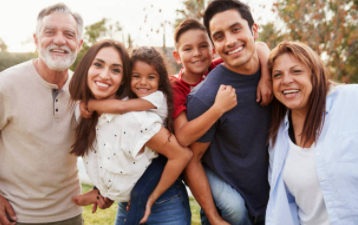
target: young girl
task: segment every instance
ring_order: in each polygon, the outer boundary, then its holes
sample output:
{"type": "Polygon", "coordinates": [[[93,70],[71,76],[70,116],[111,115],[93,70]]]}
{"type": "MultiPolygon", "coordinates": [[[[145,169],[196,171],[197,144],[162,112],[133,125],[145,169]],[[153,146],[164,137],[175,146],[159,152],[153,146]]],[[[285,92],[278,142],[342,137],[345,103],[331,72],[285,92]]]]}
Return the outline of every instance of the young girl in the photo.
{"type": "MultiPolygon", "coordinates": [[[[178,144],[174,136],[162,127],[162,119],[155,113],[148,111],[131,112],[116,115],[103,113],[95,111],[89,119],[81,119],[76,132],[76,140],[72,152],[79,156],[83,156],[86,170],[92,181],[99,190],[102,196],[114,200],[125,202],[129,201],[133,187],[152,161],[159,161],[161,166],[162,157],[156,158],[158,153],[163,154],[168,160],[161,173],[152,175],[160,180],[145,202],[146,206],[146,218],[140,222],[144,222],[150,213],[151,205],[167,190],[174,197],[159,206],[173,210],[165,206],[174,203],[177,216],[169,218],[170,222],[176,222],[176,224],[190,224],[190,211],[185,187],[177,179],[191,157],[191,152],[178,144]]],[[[99,100],[116,99],[123,94],[123,90],[128,89],[130,70],[128,54],[122,45],[110,40],[105,40],[92,46],[88,51],[76,69],[70,84],[70,93],[74,101],[88,102],[91,97],[99,100]]],[[[132,102],[134,109],[142,110],[137,105],[144,104],[153,110],[158,110],[158,114],[163,114],[164,119],[167,105],[166,97],[171,98],[170,89],[166,89],[170,84],[155,69],[149,73],[145,74],[140,70],[132,75],[131,90],[133,96],[147,96],[146,100],[142,99],[127,100],[132,102]]],[[[74,197],[73,200],[78,204],[88,204],[97,203],[98,192],[94,190],[82,197],[74,197]]],[[[128,224],[138,224],[139,222],[131,223],[128,217],[128,224]]],[[[136,65],[132,65],[135,72],[136,65]]],[[[168,118],[165,123],[170,124],[168,118]]],[[[120,102],[126,104],[126,100],[120,102]]],[[[154,49],[149,49],[152,53],[154,49]]],[[[129,210],[135,212],[139,210],[129,210]]],[[[155,213],[150,218],[154,218],[155,213]]]]}

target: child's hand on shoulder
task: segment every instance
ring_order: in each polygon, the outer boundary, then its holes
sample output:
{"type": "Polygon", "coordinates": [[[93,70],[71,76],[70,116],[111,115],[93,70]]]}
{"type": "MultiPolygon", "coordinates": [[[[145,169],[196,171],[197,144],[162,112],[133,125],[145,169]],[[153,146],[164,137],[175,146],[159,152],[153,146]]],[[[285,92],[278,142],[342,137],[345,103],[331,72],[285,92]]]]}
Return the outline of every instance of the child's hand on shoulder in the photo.
{"type": "Polygon", "coordinates": [[[260,102],[261,107],[262,106],[267,106],[272,101],[273,97],[273,88],[272,79],[268,78],[270,77],[264,78],[262,77],[259,82],[257,89],[257,100],[255,101],[260,102]]]}
{"type": "Polygon", "coordinates": [[[219,110],[220,110],[222,114],[230,110],[236,106],[237,104],[237,98],[235,89],[230,85],[221,85],[218,90],[215,100],[214,106],[219,110]]]}

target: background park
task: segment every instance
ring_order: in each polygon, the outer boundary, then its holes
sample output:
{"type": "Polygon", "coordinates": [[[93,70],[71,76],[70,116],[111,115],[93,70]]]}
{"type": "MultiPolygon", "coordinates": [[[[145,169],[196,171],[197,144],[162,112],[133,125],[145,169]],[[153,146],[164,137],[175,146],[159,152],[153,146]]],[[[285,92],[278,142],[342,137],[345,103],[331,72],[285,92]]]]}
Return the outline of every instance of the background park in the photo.
{"type": "MultiPolygon", "coordinates": [[[[261,28],[259,41],[263,41],[272,49],[280,42],[284,40],[297,40],[308,44],[320,55],[330,70],[332,79],[338,82],[347,83],[358,83],[358,0],[241,0],[250,6],[255,20],[261,28]]],[[[170,74],[176,74],[180,68],[172,57],[173,45],[173,30],[181,21],[187,18],[195,18],[201,21],[202,14],[209,0],[115,0],[89,1],[79,0],[74,1],[63,0],[73,11],[78,12],[84,17],[85,25],[83,37],[84,41],[82,49],[79,53],[76,62],[70,67],[73,71],[77,64],[92,44],[104,38],[113,38],[123,42],[128,49],[144,45],[158,46],[167,57],[170,74]]],[[[38,0],[34,1],[14,0],[3,5],[0,9],[0,72],[14,65],[38,57],[32,38],[32,34],[35,30],[37,13],[44,7],[59,2],[55,0],[38,0]]],[[[91,213],[91,207],[86,207],[83,214],[87,224],[113,224],[116,210],[116,203],[108,210],[98,210],[95,215],[91,213]]],[[[191,199],[193,218],[192,224],[200,224],[199,207],[195,200],[191,199]]],[[[92,186],[83,184],[83,192],[87,191],[92,186]]]]}

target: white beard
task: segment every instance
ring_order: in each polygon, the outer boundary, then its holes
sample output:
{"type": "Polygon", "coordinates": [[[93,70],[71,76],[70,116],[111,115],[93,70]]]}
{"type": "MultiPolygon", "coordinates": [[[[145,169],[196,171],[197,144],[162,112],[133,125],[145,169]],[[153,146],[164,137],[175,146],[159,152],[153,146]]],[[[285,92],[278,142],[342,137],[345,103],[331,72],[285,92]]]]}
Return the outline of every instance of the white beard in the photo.
{"type": "Polygon", "coordinates": [[[67,69],[73,64],[76,59],[77,55],[77,51],[73,52],[66,46],[61,46],[53,45],[54,44],[50,45],[45,49],[39,47],[39,55],[40,57],[51,70],[59,71],[63,71],[67,69]],[[53,56],[50,51],[53,49],[59,49],[64,50],[68,52],[68,55],[64,56],[53,56]]]}

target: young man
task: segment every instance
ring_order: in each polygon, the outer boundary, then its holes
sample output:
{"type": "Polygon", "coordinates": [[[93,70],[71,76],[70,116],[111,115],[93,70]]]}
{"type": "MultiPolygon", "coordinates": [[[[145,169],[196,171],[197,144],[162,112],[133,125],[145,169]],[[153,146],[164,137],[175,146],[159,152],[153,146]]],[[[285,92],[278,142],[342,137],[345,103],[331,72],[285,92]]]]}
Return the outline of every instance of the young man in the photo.
{"type": "Polygon", "coordinates": [[[263,224],[269,189],[267,178],[268,159],[267,152],[267,133],[269,125],[270,113],[269,107],[262,107],[257,103],[255,98],[256,90],[261,74],[259,58],[255,46],[255,40],[258,36],[258,27],[254,22],[248,6],[236,0],[214,0],[208,6],[204,15],[204,23],[216,50],[224,62],[211,71],[207,79],[188,96],[187,111],[189,120],[195,119],[208,109],[214,102],[216,91],[221,84],[230,85],[236,90],[237,98],[237,106],[222,116],[210,129],[204,136],[190,146],[193,151],[194,155],[185,172],[186,182],[205,213],[202,214],[202,224],[263,224]]]}
{"type": "MultiPolygon", "coordinates": [[[[180,144],[184,146],[188,146],[206,133],[213,124],[226,112],[233,108],[237,104],[235,90],[229,85],[223,85],[218,89],[214,104],[202,115],[188,123],[186,108],[187,97],[191,90],[204,80],[210,71],[223,62],[221,58],[214,60],[215,52],[209,37],[207,34],[205,26],[196,20],[192,19],[188,19],[180,23],[175,30],[174,37],[176,50],[172,53],[178,64],[182,64],[183,66],[179,74],[175,76],[170,77],[173,89],[174,97],[174,114],[173,112],[175,134],[180,144]]],[[[267,105],[272,97],[267,96],[272,94],[270,86],[269,88],[264,84],[269,78],[268,72],[258,87],[257,98],[260,99],[262,94],[262,100],[261,105],[267,105]]],[[[266,44],[262,43],[258,43],[258,47],[262,50],[260,57],[265,65],[268,57],[268,49],[266,44]]]]}
{"type": "Polygon", "coordinates": [[[0,73],[0,221],[2,225],[42,224],[61,225],[82,225],[82,209],[72,202],[71,196],[78,195],[81,191],[76,163],[78,159],[70,153],[71,146],[74,140],[74,131],[76,124],[73,111],[68,108],[70,97],[68,89],[71,73],[67,68],[73,63],[82,44],[83,21],[81,16],[72,12],[65,4],[57,4],[44,9],[38,14],[36,33],[33,37],[39,53],[39,58],[15,66],[0,73]]]}

